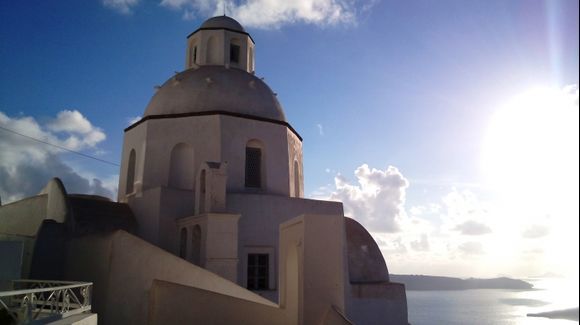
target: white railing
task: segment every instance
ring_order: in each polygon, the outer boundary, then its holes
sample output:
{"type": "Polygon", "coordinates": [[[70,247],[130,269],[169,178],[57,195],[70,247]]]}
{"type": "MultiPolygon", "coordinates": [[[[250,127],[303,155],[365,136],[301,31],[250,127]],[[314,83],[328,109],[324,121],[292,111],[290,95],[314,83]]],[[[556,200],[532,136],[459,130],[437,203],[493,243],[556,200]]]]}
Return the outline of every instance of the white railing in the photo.
{"type": "Polygon", "coordinates": [[[45,280],[15,280],[11,282],[13,290],[9,291],[0,291],[0,312],[3,308],[14,320],[17,324],[43,323],[81,313],[86,312],[91,310],[91,298],[92,283],[88,282],[55,281],[45,280]]]}

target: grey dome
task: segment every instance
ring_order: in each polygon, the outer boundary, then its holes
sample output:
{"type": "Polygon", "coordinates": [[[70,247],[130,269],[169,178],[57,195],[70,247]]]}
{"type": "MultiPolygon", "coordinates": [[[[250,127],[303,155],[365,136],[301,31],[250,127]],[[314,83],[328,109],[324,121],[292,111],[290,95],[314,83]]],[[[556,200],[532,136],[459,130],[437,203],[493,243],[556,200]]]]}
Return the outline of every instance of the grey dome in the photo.
{"type": "Polygon", "coordinates": [[[260,79],[242,70],[232,68],[228,69],[221,66],[202,66],[196,69],[190,69],[177,74],[164,83],[153,97],[145,110],[144,116],[196,113],[216,111],[222,111],[279,121],[287,122],[281,106],[272,90],[260,79]]]}
{"type": "Polygon", "coordinates": [[[245,34],[245,31],[241,24],[232,18],[224,15],[225,16],[218,16],[207,19],[201,26],[200,29],[227,29],[241,32],[245,34]]]}
{"type": "Polygon", "coordinates": [[[373,282],[389,282],[390,280],[387,265],[378,246],[373,238],[363,226],[353,219],[344,217],[347,246],[347,251],[349,271],[349,280],[356,283],[373,282]]]}

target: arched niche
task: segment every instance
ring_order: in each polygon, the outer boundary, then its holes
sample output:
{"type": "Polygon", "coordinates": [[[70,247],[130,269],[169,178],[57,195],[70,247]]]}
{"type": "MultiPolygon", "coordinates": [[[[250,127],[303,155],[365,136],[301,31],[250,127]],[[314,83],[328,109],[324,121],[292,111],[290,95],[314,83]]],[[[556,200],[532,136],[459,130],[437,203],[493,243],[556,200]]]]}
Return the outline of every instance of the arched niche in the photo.
{"type": "Polygon", "coordinates": [[[186,258],[187,252],[187,230],[184,226],[180,231],[180,239],[179,252],[179,256],[184,259],[186,258]]]}
{"type": "Polygon", "coordinates": [[[187,63],[187,67],[190,68],[198,63],[199,52],[198,46],[198,42],[197,38],[194,38],[189,40],[188,52],[187,59],[188,57],[187,63]]]}
{"type": "Polygon", "coordinates": [[[192,231],[192,237],[191,244],[192,242],[191,262],[196,265],[201,266],[201,235],[202,237],[201,229],[200,225],[194,225],[192,231]]]}
{"type": "Polygon", "coordinates": [[[301,186],[300,178],[300,174],[299,165],[297,159],[296,161],[295,159],[293,168],[294,170],[294,196],[296,197],[300,197],[300,190],[301,186]]]}
{"type": "Polygon", "coordinates": [[[206,60],[207,64],[220,64],[219,59],[219,45],[216,37],[214,36],[210,36],[207,41],[206,44],[206,60]]]}
{"type": "Polygon", "coordinates": [[[199,213],[205,213],[206,211],[206,205],[207,185],[207,173],[205,169],[203,169],[200,174],[199,193],[199,213]]]}
{"type": "Polygon", "coordinates": [[[175,145],[171,152],[170,159],[169,175],[168,186],[174,188],[188,190],[193,190],[194,186],[195,171],[194,170],[194,151],[191,145],[184,143],[180,143],[175,145]]]}
{"type": "Polygon", "coordinates": [[[134,189],[135,176],[136,160],[136,153],[134,149],[130,151],[127,169],[126,188],[126,194],[128,194],[133,193],[134,189]]]}
{"type": "Polygon", "coordinates": [[[254,68],[254,60],[253,47],[250,46],[248,52],[248,71],[251,73],[253,73],[255,69],[254,68]]]}

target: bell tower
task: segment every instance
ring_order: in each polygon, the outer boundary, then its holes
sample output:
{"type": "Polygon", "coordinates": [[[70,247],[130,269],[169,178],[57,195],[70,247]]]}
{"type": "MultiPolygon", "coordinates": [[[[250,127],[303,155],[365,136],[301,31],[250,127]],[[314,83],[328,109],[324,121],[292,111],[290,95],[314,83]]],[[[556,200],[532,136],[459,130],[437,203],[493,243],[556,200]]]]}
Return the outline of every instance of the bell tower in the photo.
{"type": "Polygon", "coordinates": [[[200,66],[213,65],[221,66],[243,70],[249,73],[253,73],[255,69],[254,64],[254,42],[251,37],[238,22],[231,18],[225,15],[211,18],[206,21],[195,31],[187,37],[186,69],[196,68],[200,66]]]}

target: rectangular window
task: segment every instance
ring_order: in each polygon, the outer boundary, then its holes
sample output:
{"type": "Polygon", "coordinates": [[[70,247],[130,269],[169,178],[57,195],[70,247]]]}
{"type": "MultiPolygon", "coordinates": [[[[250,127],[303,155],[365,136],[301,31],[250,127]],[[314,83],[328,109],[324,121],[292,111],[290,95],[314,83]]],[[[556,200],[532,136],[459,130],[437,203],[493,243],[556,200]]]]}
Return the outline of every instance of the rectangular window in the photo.
{"type": "Polygon", "coordinates": [[[235,63],[239,63],[240,47],[240,46],[234,44],[230,44],[230,62],[235,63]]]}
{"type": "Polygon", "coordinates": [[[257,148],[247,147],[246,150],[245,175],[245,187],[260,188],[261,186],[261,149],[257,148]]]}
{"type": "Polygon", "coordinates": [[[250,290],[269,290],[269,254],[248,254],[247,273],[247,288],[250,290]]]}

